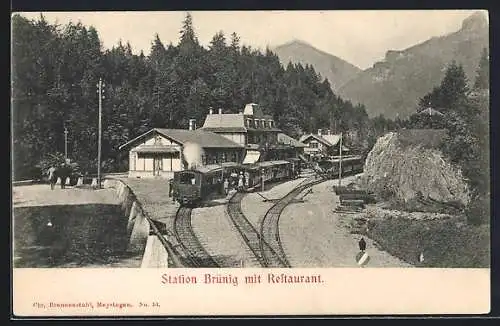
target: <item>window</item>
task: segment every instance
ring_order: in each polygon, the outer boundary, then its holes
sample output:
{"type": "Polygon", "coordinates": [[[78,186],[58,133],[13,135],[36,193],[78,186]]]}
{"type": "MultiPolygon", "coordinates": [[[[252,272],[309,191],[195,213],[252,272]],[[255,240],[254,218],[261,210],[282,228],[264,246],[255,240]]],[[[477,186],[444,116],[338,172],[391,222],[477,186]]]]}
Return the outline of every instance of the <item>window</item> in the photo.
{"type": "Polygon", "coordinates": [[[195,180],[195,174],[193,173],[184,173],[180,175],[180,181],[178,181],[182,184],[194,184],[193,180],[195,180]]]}
{"type": "Polygon", "coordinates": [[[311,148],[318,148],[318,143],[316,142],[312,142],[309,144],[311,148]]]}

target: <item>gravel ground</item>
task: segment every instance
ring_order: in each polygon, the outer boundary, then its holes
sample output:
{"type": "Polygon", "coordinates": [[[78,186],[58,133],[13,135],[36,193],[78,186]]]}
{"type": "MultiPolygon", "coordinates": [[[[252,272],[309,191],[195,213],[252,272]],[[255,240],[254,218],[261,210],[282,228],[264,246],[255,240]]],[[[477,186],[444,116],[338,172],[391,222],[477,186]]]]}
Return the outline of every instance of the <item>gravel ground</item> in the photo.
{"type": "Polygon", "coordinates": [[[123,178],[122,180],[130,187],[146,212],[152,219],[166,223],[167,222],[174,217],[179,205],[178,203],[173,201],[171,197],[168,197],[169,185],[167,180],[155,179],[143,179],[123,178]]]}
{"type": "MultiPolygon", "coordinates": [[[[284,250],[293,268],[294,267],[357,267],[355,256],[359,251],[358,242],[361,237],[350,233],[344,226],[350,217],[342,217],[333,211],[338,203],[338,197],[332,192],[332,186],[338,182],[337,180],[330,180],[312,187],[313,192],[307,195],[304,203],[294,203],[285,208],[280,219],[280,235],[284,250]]],[[[407,264],[385,252],[377,249],[370,239],[365,238],[367,245],[367,251],[371,258],[367,267],[412,267],[407,264]]],[[[349,182],[350,178],[346,178],[344,182],[349,182]]]]}
{"type": "Polygon", "coordinates": [[[13,187],[13,203],[14,207],[42,206],[57,205],[69,205],[92,204],[119,204],[118,199],[113,189],[102,189],[98,190],[84,189],[69,187],[65,189],[60,189],[60,187],[51,190],[49,184],[45,185],[30,185],[13,187]]]}
{"type": "MultiPolygon", "coordinates": [[[[264,202],[262,197],[256,193],[248,193],[243,199],[241,203],[242,211],[249,221],[259,230],[259,225],[260,221],[264,216],[267,211],[271,208],[274,202],[264,202]]],[[[279,184],[264,192],[260,192],[263,196],[269,199],[277,199],[281,198],[289,192],[306,178],[299,178],[280,184],[279,184]]]]}
{"type": "Polygon", "coordinates": [[[230,219],[226,214],[224,205],[193,209],[192,216],[192,224],[194,232],[205,249],[221,267],[260,267],[259,263],[243,240],[230,219]]]}

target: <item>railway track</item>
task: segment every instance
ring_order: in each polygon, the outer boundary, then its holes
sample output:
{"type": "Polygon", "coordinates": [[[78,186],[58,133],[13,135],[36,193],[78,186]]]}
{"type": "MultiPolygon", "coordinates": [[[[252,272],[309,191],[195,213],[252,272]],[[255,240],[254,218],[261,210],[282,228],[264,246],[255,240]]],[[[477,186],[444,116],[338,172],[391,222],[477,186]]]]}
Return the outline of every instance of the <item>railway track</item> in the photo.
{"type": "Polygon", "coordinates": [[[192,227],[191,220],[191,215],[192,209],[187,207],[179,207],[175,216],[173,224],[173,232],[179,246],[183,249],[182,260],[184,261],[184,265],[188,267],[201,267],[205,268],[220,267],[204,248],[195,234],[192,227]]]}
{"type": "Polygon", "coordinates": [[[292,202],[296,196],[306,189],[314,185],[327,180],[323,178],[317,179],[313,177],[305,180],[300,184],[279,200],[267,211],[260,224],[261,244],[261,249],[266,265],[270,267],[291,267],[289,262],[283,249],[279,233],[279,219],[284,208],[292,202]]]}
{"type": "MultiPolygon", "coordinates": [[[[248,219],[246,218],[241,209],[241,201],[245,195],[244,193],[236,193],[230,200],[226,206],[227,212],[231,220],[245,242],[259,262],[264,267],[271,267],[269,264],[270,261],[276,262],[280,262],[280,258],[268,244],[261,240],[261,235],[254,227],[248,219]]],[[[286,267],[282,261],[280,267],[286,267]]]]}

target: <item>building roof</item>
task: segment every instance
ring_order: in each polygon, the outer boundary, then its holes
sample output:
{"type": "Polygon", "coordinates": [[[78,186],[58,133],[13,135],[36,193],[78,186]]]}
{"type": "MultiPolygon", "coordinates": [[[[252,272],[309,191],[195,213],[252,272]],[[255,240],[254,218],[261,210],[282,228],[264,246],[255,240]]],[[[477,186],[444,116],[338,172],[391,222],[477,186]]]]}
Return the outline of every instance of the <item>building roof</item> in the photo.
{"type": "Polygon", "coordinates": [[[244,123],[244,118],[243,114],[221,114],[216,113],[212,114],[207,114],[204,124],[200,129],[216,131],[226,131],[231,132],[232,130],[236,130],[233,132],[246,132],[247,130],[244,123]]]}
{"type": "Polygon", "coordinates": [[[152,133],[158,133],[183,145],[186,143],[190,142],[198,144],[203,148],[243,148],[243,146],[215,133],[198,129],[197,130],[175,129],[154,128],[122,145],[119,148],[120,150],[127,146],[152,133]]]}
{"type": "MultiPolygon", "coordinates": [[[[217,113],[207,115],[203,126],[199,129],[208,131],[217,132],[224,132],[245,133],[248,131],[273,131],[278,132],[282,130],[274,127],[270,128],[253,128],[245,127],[245,121],[244,123],[245,116],[241,113],[237,114],[217,113]]],[[[258,118],[266,118],[272,120],[272,116],[262,116],[258,118]]]]}
{"type": "Polygon", "coordinates": [[[425,109],[424,109],[417,113],[418,114],[425,114],[430,116],[435,115],[443,116],[444,114],[437,110],[430,107],[429,107],[425,109]]]}
{"type": "Polygon", "coordinates": [[[295,147],[305,147],[307,146],[303,143],[283,133],[278,133],[278,141],[279,143],[291,145],[295,147]]]}
{"type": "Polygon", "coordinates": [[[248,105],[247,103],[243,111],[244,115],[251,115],[257,117],[263,117],[264,114],[258,104],[254,103],[249,103],[248,105]]]}
{"type": "Polygon", "coordinates": [[[300,137],[299,141],[303,143],[310,138],[313,138],[329,147],[332,146],[333,146],[329,141],[325,139],[321,136],[314,134],[308,134],[300,137]]]}
{"type": "MultiPolygon", "coordinates": [[[[329,147],[335,146],[339,143],[340,139],[340,135],[329,134],[323,135],[312,134],[308,134],[302,136],[299,141],[304,142],[308,139],[312,137],[313,138],[320,142],[329,147]]],[[[342,150],[349,150],[348,148],[343,145],[342,146],[342,150]]]]}
{"type": "Polygon", "coordinates": [[[324,135],[321,136],[321,137],[326,140],[333,146],[337,145],[339,143],[340,139],[340,135],[328,134],[324,135]]]}

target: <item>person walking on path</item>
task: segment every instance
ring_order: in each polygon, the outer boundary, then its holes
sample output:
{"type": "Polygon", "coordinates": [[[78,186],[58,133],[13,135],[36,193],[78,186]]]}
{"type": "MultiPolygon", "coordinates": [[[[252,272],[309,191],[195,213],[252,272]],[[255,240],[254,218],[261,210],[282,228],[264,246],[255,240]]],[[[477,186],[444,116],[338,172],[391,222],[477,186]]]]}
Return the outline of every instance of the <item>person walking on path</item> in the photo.
{"type": "Polygon", "coordinates": [[[54,189],[56,182],[57,178],[56,173],[56,168],[53,166],[51,166],[48,170],[48,179],[50,184],[51,190],[55,190],[54,189]]]}
{"type": "Polygon", "coordinates": [[[363,237],[358,243],[360,251],[356,256],[356,259],[355,257],[357,264],[361,267],[363,267],[369,262],[370,258],[370,257],[366,251],[366,242],[363,237]]]}

